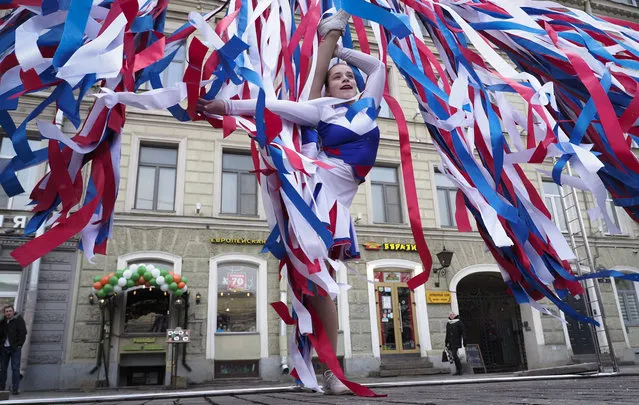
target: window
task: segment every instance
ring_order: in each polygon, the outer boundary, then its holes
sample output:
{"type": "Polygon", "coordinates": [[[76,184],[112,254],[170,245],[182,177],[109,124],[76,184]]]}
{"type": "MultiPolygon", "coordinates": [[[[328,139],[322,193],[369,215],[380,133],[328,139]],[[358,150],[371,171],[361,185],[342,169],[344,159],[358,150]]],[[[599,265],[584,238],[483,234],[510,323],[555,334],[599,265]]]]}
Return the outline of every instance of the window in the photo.
{"type": "Polygon", "coordinates": [[[436,169],[435,176],[435,180],[437,197],[440,223],[440,227],[456,227],[456,222],[455,215],[457,187],[442,173],[436,169]]]}
{"type": "MultiPolygon", "coordinates": [[[[130,334],[141,333],[160,333],[164,334],[169,326],[169,309],[170,297],[167,292],[162,291],[158,288],[137,288],[126,291],[126,304],[124,328],[124,333],[130,334]]],[[[173,267],[172,264],[158,261],[156,262],[146,260],[139,263],[147,266],[152,265],[158,269],[172,271],[173,267]]],[[[128,264],[135,264],[133,261],[128,264]]]]}
{"type": "MultiPolygon", "coordinates": [[[[186,46],[181,46],[176,53],[173,59],[165,70],[159,76],[164,87],[171,87],[182,81],[185,69],[186,46]]],[[[150,82],[145,82],[140,87],[145,90],[152,90],[153,88],[150,82]]]]}
{"type": "Polygon", "coordinates": [[[637,294],[634,283],[630,280],[618,279],[614,280],[616,287],[622,316],[625,326],[639,326],[639,303],[637,298],[637,294]]]}
{"type": "Polygon", "coordinates": [[[21,271],[0,271],[0,309],[8,305],[13,305],[15,308],[18,304],[17,299],[19,294],[21,277],[21,271]]]}
{"type": "MultiPolygon", "coordinates": [[[[619,219],[616,208],[612,199],[609,194],[606,201],[606,209],[611,219],[616,226],[616,227],[620,229],[620,224],[619,219]]],[[[605,219],[601,218],[602,229],[604,233],[610,233],[606,224],[605,219]]]]}
{"type": "Polygon", "coordinates": [[[186,51],[186,46],[181,46],[176,53],[174,58],[166,69],[161,74],[162,83],[164,87],[169,87],[173,86],[179,82],[181,82],[184,74],[184,70],[186,51]]]}
{"type": "Polygon", "coordinates": [[[247,155],[230,153],[223,153],[222,174],[221,212],[225,214],[230,214],[248,216],[257,216],[257,181],[254,173],[251,173],[254,167],[251,156],[247,155]]]}
{"type": "Polygon", "coordinates": [[[216,332],[220,333],[229,332],[257,332],[257,299],[256,295],[257,289],[257,278],[258,270],[257,266],[243,263],[227,263],[219,266],[218,271],[217,322],[216,332]]]}
{"type": "MultiPolygon", "coordinates": [[[[2,186],[0,186],[0,208],[20,210],[31,210],[28,205],[32,200],[28,197],[36,183],[38,172],[38,166],[34,166],[17,172],[16,174],[25,192],[16,196],[10,197],[6,194],[2,186]]],[[[12,142],[8,137],[4,136],[0,147],[0,160],[9,160],[16,155],[12,142]]],[[[29,145],[33,151],[40,149],[40,141],[29,140],[29,145]]]]}
{"type": "Polygon", "coordinates": [[[543,180],[543,189],[545,202],[555,224],[559,227],[562,232],[566,232],[568,228],[566,217],[561,204],[561,200],[559,186],[555,183],[551,181],[543,180]]]}
{"type": "Polygon", "coordinates": [[[137,186],[135,205],[135,209],[166,211],[175,211],[175,197],[177,165],[177,158],[178,154],[177,147],[165,146],[149,146],[141,145],[138,169],[137,186]]]}
{"type": "Polygon", "coordinates": [[[372,192],[373,220],[374,223],[393,223],[395,224],[402,223],[402,212],[397,172],[397,168],[387,167],[373,167],[370,174],[372,192]]]}
{"type": "MultiPolygon", "coordinates": [[[[378,116],[384,118],[394,119],[394,117],[387,102],[382,98],[380,105],[380,110],[379,108],[378,116]]],[[[389,66],[387,69],[387,78],[389,85],[389,87],[392,82],[391,79],[391,69],[389,66]]]]}

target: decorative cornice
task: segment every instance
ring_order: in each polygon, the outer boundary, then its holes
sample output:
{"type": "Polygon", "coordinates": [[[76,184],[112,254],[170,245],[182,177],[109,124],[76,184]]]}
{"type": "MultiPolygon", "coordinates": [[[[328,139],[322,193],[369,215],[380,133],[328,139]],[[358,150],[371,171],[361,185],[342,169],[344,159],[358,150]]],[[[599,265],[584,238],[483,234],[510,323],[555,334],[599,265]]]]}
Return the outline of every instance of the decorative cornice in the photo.
{"type": "Polygon", "coordinates": [[[619,17],[631,20],[639,20],[639,8],[635,6],[627,5],[611,1],[590,1],[591,7],[593,11],[593,14],[598,14],[597,11],[602,11],[607,13],[612,14],[616,17],[619,17]]]}
{"type": "MultiPolygon", "coordinates": [[[[21,246],[25,243],[33,239],[34,238],[26,236],[20,235],[14,236],[2,235],[0,238],[0,246],[3,248],[16,248],[21,246]]],[[[78,239],[74,238],[62,244],[57,248],[53,251],[73,251],[77,250],[78,246],[78,239]]]]}

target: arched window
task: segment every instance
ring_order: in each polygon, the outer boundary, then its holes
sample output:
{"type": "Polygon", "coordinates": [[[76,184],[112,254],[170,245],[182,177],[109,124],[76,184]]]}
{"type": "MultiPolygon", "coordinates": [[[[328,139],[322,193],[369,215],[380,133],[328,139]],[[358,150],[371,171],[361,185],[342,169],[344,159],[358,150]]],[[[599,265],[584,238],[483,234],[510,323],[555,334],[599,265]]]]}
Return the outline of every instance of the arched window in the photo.
{"type": "Polygon", "coordinates": [[[217,333],[232,332],[257,332],[257,282],[258,266],[252,263],[234,262],[218,264],[217,285],[217,333]]]}

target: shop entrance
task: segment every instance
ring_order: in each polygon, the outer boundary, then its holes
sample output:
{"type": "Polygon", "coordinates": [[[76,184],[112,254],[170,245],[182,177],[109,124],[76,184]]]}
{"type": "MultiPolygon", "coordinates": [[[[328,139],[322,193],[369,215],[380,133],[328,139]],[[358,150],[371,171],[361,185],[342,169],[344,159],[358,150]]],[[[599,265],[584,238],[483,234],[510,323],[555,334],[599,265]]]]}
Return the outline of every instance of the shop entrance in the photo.
{"type": "Polygon", "coordinates": [[[407,286],[406,282],[411,276],[410,272],[386,270],[375,272],[375,291],[378,327],[380,335],[380,346],[381,354],[392,354],[419,353],[418,335],[416,327],[415,312],[416,307],[413,293],[407,286]]]}
{"type": "Polygon", "coordinates": [[[466,328],[466,344],[479,344],[487,372],[508,372],[526,369],[526,358],[520,309],[514,298],[508,294],[506,286],[499,273],[485,272],[472,274],[462,279],[457,288],[457,295],[460,317],[466,328]]]}

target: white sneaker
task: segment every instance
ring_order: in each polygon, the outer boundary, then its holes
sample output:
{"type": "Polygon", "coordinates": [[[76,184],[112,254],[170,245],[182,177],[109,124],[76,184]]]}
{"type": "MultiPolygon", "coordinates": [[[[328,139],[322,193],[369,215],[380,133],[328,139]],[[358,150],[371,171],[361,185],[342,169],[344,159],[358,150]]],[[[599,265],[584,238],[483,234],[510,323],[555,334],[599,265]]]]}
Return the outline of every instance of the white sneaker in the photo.
{"type": "Polygon", "coordinates": [[[342,9],[340,9],[334,14],[322,20],[318,26],[317,30],[320,36],[323,37],[329,32],[333,30],[338,30],[343,33],[346,26],[351,15],[342,9]]]}
{"type": "Polygon", "coordinates": [[[346,386],[328,369],[324,374],[323,388],[325,395],[346,395],[353,394],[351,390],[346,386]]]}

